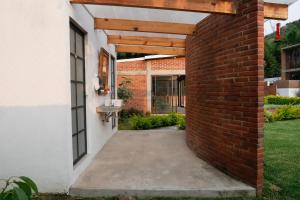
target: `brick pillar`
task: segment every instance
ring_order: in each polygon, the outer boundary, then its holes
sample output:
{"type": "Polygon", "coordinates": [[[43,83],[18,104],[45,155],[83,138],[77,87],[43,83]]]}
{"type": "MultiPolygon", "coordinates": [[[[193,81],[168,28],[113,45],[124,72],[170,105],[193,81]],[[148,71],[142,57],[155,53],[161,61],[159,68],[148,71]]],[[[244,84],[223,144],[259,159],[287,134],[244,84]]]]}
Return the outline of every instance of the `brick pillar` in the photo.
{"type": "Polygon", "coordinates": [[[264,44],[264,13],[262,0],[244,0],[238,7],[238,14],[234,16],[212,14],[198,24],[194,35],[187,37],[187,65],[186,70],[187,80],[187,144],[197,155],[219,169],[240,180],[255,187],[259,195],[262,191],[263,177],[263,118],[264,72],[263,68],[264,44]]]}

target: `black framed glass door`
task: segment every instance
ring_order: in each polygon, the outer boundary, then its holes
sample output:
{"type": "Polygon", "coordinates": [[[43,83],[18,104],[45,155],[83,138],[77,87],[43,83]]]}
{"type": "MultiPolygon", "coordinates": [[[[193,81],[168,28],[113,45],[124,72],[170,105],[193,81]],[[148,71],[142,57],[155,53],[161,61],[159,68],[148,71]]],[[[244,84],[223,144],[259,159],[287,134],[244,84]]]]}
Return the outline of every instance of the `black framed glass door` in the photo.
{"type": "Polygon", "coordinates": [[[152,104],[152,110],[151,110],[153,114],[167,114],[173,112],[177,112],[177,100],[178,96],[177,89],[177,76],[173,75],[169,75],[171,76],[152,76],[152,95],[151,99],[152,101],[151,106],[152,104]]]}
{"type": "MultiPolygon", "coordinates": [[[[116,76],[115,62],[115,58],[112,56],[110,56],[111,70],[111,99],[116,99],[116,88],[115,84],[116,80],[114,79],[116,79],[115,75],[116,76]]],[[[112,120],[112,128],[114,129],[116,126],[116,119],[115,115],[113,115],[112,120]]]]}
{"type": "Polygon", "coordinates": [[[71,79],[71,99],[72,121],[72,133],[73,155],[73,164],[75,164],[87,153],[86,120],[86,109],[85,86],[85,76],[84,43],[84,34],[82,31],[72,24],[70,26],[70,45],[71,79]]]}
{"type": "Polygon", "coordinates": [[[178,107],[186,108],[185,107],[186,102],[185,87],[185,76],[183,75],[181,76],[179,76],[178,79],[178,107]]]}

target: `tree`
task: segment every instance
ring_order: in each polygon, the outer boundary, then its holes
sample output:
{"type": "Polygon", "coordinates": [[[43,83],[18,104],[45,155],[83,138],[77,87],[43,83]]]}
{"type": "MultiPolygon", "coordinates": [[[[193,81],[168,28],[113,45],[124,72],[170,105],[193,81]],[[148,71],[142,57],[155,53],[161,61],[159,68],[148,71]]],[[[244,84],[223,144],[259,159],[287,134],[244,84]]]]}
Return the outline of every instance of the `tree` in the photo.
{"type": "Polygon", "coordinates": [[[281,72],[279,63],[275,56],[276,54],[274,52],[275,48],[274,50],[271,45],[266,42],[265,43],[265,48],[264,52],[265,56],[265,69],[264,67],[265,73],[265,77],[269,78],[272,77],[276,77],[280,76],[281,72]]]}
{"type": "Polygon", "coordinates": [[[275,33],[270,34],[265,37],[265,51],[264,49],[265,57],[265,62],[264,67],[265,73],[265,77],[269,78],[272,77],[276,77],[280,76],[281,72],[281,49],[287,46],[289,46],[300,43],[300,20],[297,20],[297,21],[290,23],[285,26],[281,28],[281,33],[282,37],[280,42],[275,42],[275,33]]]}

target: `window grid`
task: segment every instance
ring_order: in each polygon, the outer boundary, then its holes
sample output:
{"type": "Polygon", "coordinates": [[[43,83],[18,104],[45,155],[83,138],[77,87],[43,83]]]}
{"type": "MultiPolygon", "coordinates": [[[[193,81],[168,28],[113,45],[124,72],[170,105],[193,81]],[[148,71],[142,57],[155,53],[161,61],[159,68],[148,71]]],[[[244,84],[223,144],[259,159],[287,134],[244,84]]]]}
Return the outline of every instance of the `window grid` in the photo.
{"type": "Polygon", "coordinates": [[[72,113],[72,130],[73,152],[73,164],[75,165],[81,158],[85,156],[87,152],[86,125],[86,110],[85,87],[85,73],[84,50],[84,34],[75,26],[72,23],[70,26],[70,36],[71,50],[70,54],[71,62],[71,95],[72,109],[71,107],[72,113]],[[78,92],[78,89],[82,88],[81,93],[78,92]],[[79,105],[79,99],[83,102],[79,105]],[[79,67],[81,67],[80,71],[78,71],[79,67]],[[73,112],[75,112],[75,116],[73,116],[73,112]],[[79,125],[84,126],[79,128],[79,125]],[[83,113],[80,115],[81,111],[83,113]],[[82,72],[80,75],[79,72],[82,72]],[[81,65],[78,64],[81,63],[81,65]],[[81,121],[81,123],[78,122],[81,121]]]}

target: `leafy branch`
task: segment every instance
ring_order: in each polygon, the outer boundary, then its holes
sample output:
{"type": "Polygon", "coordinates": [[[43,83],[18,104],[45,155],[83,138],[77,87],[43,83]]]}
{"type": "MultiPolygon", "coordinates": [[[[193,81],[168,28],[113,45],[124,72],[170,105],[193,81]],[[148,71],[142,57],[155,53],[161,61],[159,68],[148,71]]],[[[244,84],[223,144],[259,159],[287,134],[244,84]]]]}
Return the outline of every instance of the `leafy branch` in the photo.
{"type": "Polygon", "coordinates": [[[4,182],[4,186],[0,191],[0,200],[31,200],[33,195],[36,194],[37,196],[38,192],[38,189],[35,183],[30,178],[23,176],[19,177],[11,177],[7,179],[0,179],[0,182],[4,182]]]}

